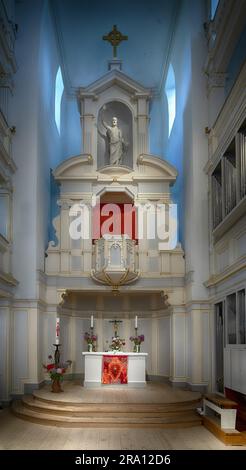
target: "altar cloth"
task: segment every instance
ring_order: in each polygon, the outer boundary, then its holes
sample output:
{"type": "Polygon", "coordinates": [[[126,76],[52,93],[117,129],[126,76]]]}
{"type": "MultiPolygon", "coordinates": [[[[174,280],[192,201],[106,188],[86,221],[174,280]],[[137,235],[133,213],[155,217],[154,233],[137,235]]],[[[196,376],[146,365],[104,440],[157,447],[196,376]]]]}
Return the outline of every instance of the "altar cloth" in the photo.
{"type": "Polygon", "coordinates": [[[102,366],[102,384],[128,384],[128,355],[103,355],[102,366]]]}

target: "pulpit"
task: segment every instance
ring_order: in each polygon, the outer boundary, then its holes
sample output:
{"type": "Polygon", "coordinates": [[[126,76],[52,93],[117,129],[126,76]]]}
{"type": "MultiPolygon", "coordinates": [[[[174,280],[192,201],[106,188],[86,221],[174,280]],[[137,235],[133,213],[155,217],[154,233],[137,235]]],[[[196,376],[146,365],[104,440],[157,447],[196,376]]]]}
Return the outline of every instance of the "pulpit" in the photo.
{"type": "Polygon", "coordinates": [[[120,385],[127,387],[142,387],[146,385],[146,361],[147,353],[119,352],[82,352],[85,362],[85,368],[84,387],[107,387],[111,386],[116,387],[120,385]],[[105,374],[109,376],[109,380],[105,380],[105,374]],[[112,366],[112,370],[110,370],[110,361],[112,366]]]}

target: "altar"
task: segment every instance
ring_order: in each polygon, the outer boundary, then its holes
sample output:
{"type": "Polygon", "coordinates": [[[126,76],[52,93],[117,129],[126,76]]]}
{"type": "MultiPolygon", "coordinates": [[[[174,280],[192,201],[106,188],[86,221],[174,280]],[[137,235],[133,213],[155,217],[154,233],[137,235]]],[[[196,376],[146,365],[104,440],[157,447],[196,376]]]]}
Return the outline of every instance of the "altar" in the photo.
{"type": "Polygon", "coordinates": [[[141,387],[146,385],[146,361],[147,353],[121,352],[81,352],[85,359],[85,370],[84,387],[107,387],[111,386],[115,387],[119,386],[117,379],[121,372],[120,368],[122,368],[123,374],[123,378],[120,383],[124,387],[130,386],[141,387]],[[112,357],[112,364],[113,368],[116,372],[115,378],[112,382],[106,383],[104,375],[104,368],[106,369],[109,363],[112,357]]]}

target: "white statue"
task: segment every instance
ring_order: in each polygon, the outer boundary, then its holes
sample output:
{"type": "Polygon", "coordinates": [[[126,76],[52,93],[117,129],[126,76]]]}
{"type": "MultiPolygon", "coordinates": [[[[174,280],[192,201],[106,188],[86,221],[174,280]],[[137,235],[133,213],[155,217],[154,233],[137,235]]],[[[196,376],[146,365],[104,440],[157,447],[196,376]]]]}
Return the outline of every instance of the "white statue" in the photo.
{"type": "MultiPolygon", "coordinates": [[[[108,140],[109,148],[109,153],[110,165],[120,165],[122,164],[122,160],[124,153],[126,153],[128,147],[123,138],[121,129],[118,126],[118,122],[117,117],[113,117],[112,120],[112,126],[107,125],[105,121],[102,118],[102,123],[103,125],[106,129],[106,135],[108,140]]],[[[101,133],[100,134],[104,137],[101,133]]]]}

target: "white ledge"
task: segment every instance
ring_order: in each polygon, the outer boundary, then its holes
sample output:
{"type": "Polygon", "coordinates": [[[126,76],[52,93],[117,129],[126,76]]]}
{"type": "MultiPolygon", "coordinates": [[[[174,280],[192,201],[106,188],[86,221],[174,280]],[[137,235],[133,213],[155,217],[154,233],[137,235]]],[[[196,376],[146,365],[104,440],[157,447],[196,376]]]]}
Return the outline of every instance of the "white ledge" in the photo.
{"type": "Polygon", "coordinates": [[[82,352],[82,355],[98,355],[96,356],[108,355],[112,356],[113,355],[134,356],[148,356],[148,353],[143,353],[125,352],[116,352],[112,351],[108,352],[91,352],[85,351],[87,352],[82,352]]]}

